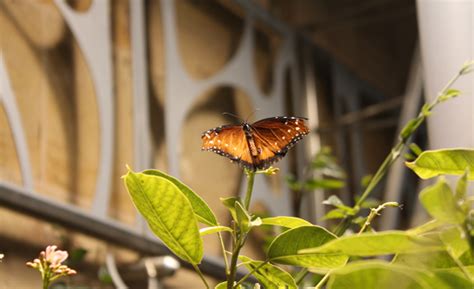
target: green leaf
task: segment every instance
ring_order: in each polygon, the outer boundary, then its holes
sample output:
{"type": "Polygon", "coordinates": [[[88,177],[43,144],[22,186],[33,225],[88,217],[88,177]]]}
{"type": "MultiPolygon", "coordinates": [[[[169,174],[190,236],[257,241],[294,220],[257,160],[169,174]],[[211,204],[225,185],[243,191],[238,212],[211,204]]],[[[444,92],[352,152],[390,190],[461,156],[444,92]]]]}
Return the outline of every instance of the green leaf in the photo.
{"type": "Polygon", "coordinates": [[[353,256],[372,256],[393,254],[407,252],[435,251],[441,248],[440,244],[430,239],[423,237],[408,234],[403,231],[385,231],[378,233],[365,233],[358,235],[345,236],[331,241],[322,246],[320,246],[299,251],[301,253],[309,254],[313,253],[326,254],[337,254],[353,256]]]}
{"type": "Polygon", "coordinates": [[[468,183],[467,176],[469,175],[469,171],[467,169],[465,172],[458,181],[456,185],[455,196],[456,201],[459,202],[463,202],[466,196],[468,187],[468,183]]]}
{"type": "Polygon", "coordinates": [[[469,169],[468,180],[474,180],[474,149],[440,149],[442,150],[423,151],[415,161],[411,162],[406,162],[406,165],[416,173],[421,179],[428,179],[442,174],[462,176],[467,169],[469,169]]]}
{"type": "MultiPolygon", "coordinates": [[[[352,220],[352,223],[355,224],[359,225],[359,227],[363,227],[363,226],[366,222],[368,217],[357,216],[357,217],[352,220]]],[[[369,226],[370,228],[370,225],[369,226]]]]}
{"type": "Polygon", "coordinates": [[[421,111],[422,115],[425,117],[429,117],[431,115],[431,111],[432,107],[430,103],[426,103],[422,106],[421,111]]]}
{"type": "Polygon", "coordinates": [[[449,285],[449,288],[456,289],[472,289],[474,285],[473,283],[466,279],[466,277],[460,271],[456,274],[457,273],[439,271],[435,272],[435,277],[436,275],[437,279],[442,281],[447,285],[449,285]]]}
{"type": "Polygon", "coordinates": [[[302,188],[302,184],[299,182],[297,180],[294,175],[289,175],[286,177],[286,181],[289,187],[292,191],[300,191],[302,188]]]}
{"type": "Polygon", "coordinates": [[[333,155],[330,147],[323,147],[315,156],[311,163],[311,167],[320,173],[324,176],[332,177],[338,179],[343,179],[347,177],[343,169],[337,164],[337,158],[333,155]]]}
{"type": "Polygon", "coordinates": [[[354,209],[348,206],[344,205],[342,201],[335,195],[331,195],[330,197],[322,202],[322,204],[335,206],[336,207],[341,210],[345,211],[346,213],[350,215],[354,215],[357,211],[354,209]]]}
{"type": "Polygon", "coordinates": [[[276,216],[278,217],[273,217],[263,218],[262,221],[262,225],[267,225],[280,226],[288,228],[295,228],[303,226],[309,226],[313,225],[309,222],[303,219],[295,217],[287,216],[276,216]]]}
{"type": "MultiPolygon", "coordinates": [[[[227,282],[225,281],[226,282],[222,282],[216,285],[215,288],[216,289],[227,289],[227,282]]],[[[240,285],[236,288],[239,289],[245,289],[240,285]]]]}
{"type": "Polygon", "coordinates": [[[469,241],[467,240],[467,236],[465,232],[460,228],[455,226],[440,232],[440,238],[445,245],[450,255],[457,259],[462,255],[468,250],[470,249],[469,241]]]}
{"type": "Polygon", "coordinates": [[[166,179],[176,185],[179,189],[187,198],[191,204],[194,212],[197,216],[199,221],[205,224],[212,226],[217,226],[218,224],[217,220],[214,214],[205,201],[197,194],[193,191],[187,186],[177,179],[162,172],[157,170],[146,170],[142,173],[149,175],[153,175],[161,177],[166,179]]]}
{"type": "Polygon", "coordinates": [[[245,233],[249,232],[251,227],[252,227],[251,222],[251,218],[247,211],[244,209],[240,202],[235,202],[235,209],[237,218],[237,222],[240,228],[240,231],[245,233]]]}
{"type": "Polygon", "coordinates": [[[404,156],[403,156],[406,161],[414,161],[416,158],[416,156],[410,153],[405,153],[404,156]]]}
{"type": "Polygon", "coordinates": [[[454,198],[454,196],[450,188],[447,184],[444,178],[439,178],[438,182],[434,185],[426,188],[419,194],[419,198],[421,202],[430,215],[437,220],[446,222],[451,223],[458,224],[463,222],[465,217],[454,198]]]}
{"type": "Polygon", "coordinates": [[[337,208],[332,210],[331,210],[327,213],[325,215],[322,219],[324,220],[333,219],[340,219],[346,217],[347,213],[346,215],[345,211],[337,208]]]}
{"type": "MultiPolygon", "coordinates": [[[[77,248],[70,251],[69,252],[69,256],[68,263],[69,265],[74,264],[81,262],[85,259],[85,257],[88,252],[88,250],[83,248],[77,248]]],[[[0,262],[2,258],[2,254],[0,254],[0,262]]]]}
{"type": "Polygon", "coordinates": [[[417,156],[418,156],[422,153],[422,149],[415,143],[411,143],[409,146],[410,150],[417,156]]]}
{"type": "MultiPolygon", "coordinates": [[[[377,199],[373,198],[367,198],[360,204],[360,208],[366,208],[371,209],[369,208],[374,208],[378,207],[381,203],[381,201],[377,199]]],[[[357,200],[359,199],[358,197],[357,200]]]]}
{"type": "MultiPolygon", "coordinates": [[[[397,254],[394,259],[392,263],[404,265],[411,267],[418,268],[440,269],[445,268],[457,268],[458,266],[456,263],[446,250],[442,250],[440,251],[436,251],[429,254],[424,253],[402,254],[397,254]]],[[[460,256],[459,260],[462,264],[467,265],[474,264],[474,261],[469,251],[460,256]]]]}
{"type": "Polygon", "coordinates": [[[342,207],[346,207],[340,199],[335,195],[331,195],[330,197],[322,202],[322,204],[329,205],[331,205],[339,208],[342,207]]]}
{"type": "Polygon", "coordinates": [[[103,284],[104,285],[113,285],[114,283],[114,282],[112,278],[105,265],[101,265],[98,270],[97,275],[99,282],[103,284]]]}
{"type": "Polygon", "coordinates": [[[237,222],[239,222],[238,221],[235,208],[235,204],[236,202],[241,203],[241,199],[238,197],[229,197],[227,198],[220,198],[220,199],[224,206],[228,208],[234,221],[237,222]]]}
{"type": "Polygon", "coordinates": [[[345,182],[340,180],[334,179],[312,179],[305,182],[304,186],[306,190],[325,189],[329,189],[327,190],[334,189],[339,189],[344,187],[345,186],[345,182]]]}
{"type": "Polygon", "coordinates": [[[254,218],[250,223],[250,226],[253,227],[261,226],[262,224],[262,219],[259,217],[254,218]]]}
{"type": "Polygon", "coordinates": [[[465,287],[466,283],[461,278],[454,276],[446,276],[448,275],[439,276],[430,272],[416,268],[395,265],[380,261],[374,261],[353,262],[343,268],[336,270],[332,274],[328,283],[328,289],[363,289],[372,288],[395,289],[466,289],[471,287],[465,287]],[[460,285],[462,287],[455,287],[460,285]]]}
{"type": "Polygon", "coordinates": [[[249,258],[245,256],[239,256],[239,258],[250,271],[254,270],[258,268],[253,274],[262,285],[267,289],[279,289],[281,288],[296,289],[298,288],[293,277],[289,273],[282,269],[269,263],[262,265],[265,262],[261,261],[256,261],[249,258]]]}
{"type": "Polygon", "coordinates": [[[373,177],[373,175],[372,174],[368,174],[363,176],[360,182],[362,188],[367,188],[370,182],[373,177]]]}
{"type": "Polygon", "coordinates": [[[411,229],[406,232],[410,234],[417,235],[424,234],[424,233],[432,231],[444,225],[445,225],[445,223],[441,221],[434,219],[435,220],[431,220],[417,227],[411,229]]]}
{"type": "MultiPolygon", "coordinates": [[[[465,272],[459,268],[459,266],[455,267],[439,269],[435,269],[436,274],[443,273],[450,273],[455,275],[460,276],[464,278],[466,277],[465,272]]],[[[466,265],[468,266],[464,266],[463,268],[470,276],[474,276],[474,266],[472,265],[466,265]]]]}
{"type": "Polygon", "coordinates": [[[214,227],[209,227],[203,228],[199,230],[201,236],[203,236],[215,233],[225,231],[230,232],[234,231],[232,229],[226,226],[212,226],[214,227]]]}
{"type": "Polygon", "coordinates": [[[442,102],[443,102],[452,98],[459,96],[461,93],[462,92],[456,89],[449,89],[448,91],[439,97],[439,101],[442,102]]]}
{"type": "Polygon", "coordinates": [[[411,135],[417,127],[419,125],[417,120],[415,119],[411,119],[400,132],[400,137],[405,140],[406,139],[411,136],[411,135]]]}
{"type": "Polygon", "coordinates": [[[461,76],[462,75],[467,74],[473,71],[474,69],[474,60],[470,60],[472,61],[467,61],[467,62],[463,64],[463,66],[460,71],[461,76]]]}
{"type": "Polygon", "coordinates": [[[336,236],[319,226],[303,226],[291,229],[277,236],[269,246],[267,255],[270,261],[277,263],[305,267],[318,267],[324,269],[336,268],[345,265],[348,256],[335,254],[299,254],[298,251],[309,248],[320,246],[332,240],[336,239],[336,236]]]}
{"type": "Polygon", "coordinates": [[[196,215],[194,213],[193,208],[189,200],[176,184],[164,177],[141,173],[136,173],[129,171],[124,177],[124,181],[130,195],[135,206],[143,216],[147,222],[151,230],[162,240],[165,245],[179,257],[184,260],[193,264],[199,264],[203,256],[203,244],[199,232],[196,215]]]}

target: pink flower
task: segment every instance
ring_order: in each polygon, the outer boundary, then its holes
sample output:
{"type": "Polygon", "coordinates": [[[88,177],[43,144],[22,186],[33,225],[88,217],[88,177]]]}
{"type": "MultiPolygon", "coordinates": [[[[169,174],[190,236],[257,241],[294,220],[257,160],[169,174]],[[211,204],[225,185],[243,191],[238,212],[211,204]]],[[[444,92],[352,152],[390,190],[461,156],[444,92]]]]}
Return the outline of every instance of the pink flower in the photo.
{"type": "Polygon", "coordinates": [[[52,281],[62,276],[73,275],[77,273],[76,271],[70,268],[66,265],[61,264],[69,257],[67,251],[57,250],[57,246],[53,245],[46,247],[45,251],[41,251],[38,258],[33,260],[33,262],[27,262],[26,265],[35,269],[41,272],[42,277],[49,280],[43,280],[48,284],[52,281]]]}
{"type": "Polygon", "coordinates": [[[68,257],[68,253],[65,251],[58,250],[56,251],[57,246],[53,245],[54,246],[48,246],[46,249],[44,259],[49,263],[51,268],[54,268],[60,266],[62,262],[64,262],[68,257]]]}

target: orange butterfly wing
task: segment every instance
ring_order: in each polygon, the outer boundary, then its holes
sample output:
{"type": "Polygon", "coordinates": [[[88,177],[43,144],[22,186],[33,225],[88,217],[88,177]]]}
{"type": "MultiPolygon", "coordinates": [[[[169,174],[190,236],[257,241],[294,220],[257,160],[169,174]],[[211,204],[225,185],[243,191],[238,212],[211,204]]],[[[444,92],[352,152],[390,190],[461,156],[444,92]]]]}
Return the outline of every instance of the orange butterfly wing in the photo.
{"type": "Polygon", "coordinates": [[[310,132],[305,122],[306,118],[290,117],[274,117],[258,121],[251,125],[253,132],[253,136],[255,144],[259,153],[257,157],[258,163],[254,165],[260,169],[266,168],[286,155],[289,149],[306,135],[310,132]]]}
{"type": "Polygon", "coordinates": [[[253,170],[258,169],[264,169],[285,156],[288,150],[305,135],[309,133],[309,129],[306,125],[304,118],[290,117],[275,117],[260,120],[250,125],[250,132],[247,125],[227,125],[211,129],[203,133],[201,137],[203,141],[202,150],[211,151],[228,158],[238,163],[243,166],[253,170]],[[244,128],[246,126],[247,134],[244,128]],[[252,157],[252,149],[254,154],[252,157]]]}
{"type": "Polygon", "coordinates": [[[232,161],[237,162],[249,168],[253,167],[253,163],[246,137],[241,125],[227,125],[208,130],[203,133],[201,137],[203,142],[202,146],[202,150],[211,151],[228,158],[232,161]]]}

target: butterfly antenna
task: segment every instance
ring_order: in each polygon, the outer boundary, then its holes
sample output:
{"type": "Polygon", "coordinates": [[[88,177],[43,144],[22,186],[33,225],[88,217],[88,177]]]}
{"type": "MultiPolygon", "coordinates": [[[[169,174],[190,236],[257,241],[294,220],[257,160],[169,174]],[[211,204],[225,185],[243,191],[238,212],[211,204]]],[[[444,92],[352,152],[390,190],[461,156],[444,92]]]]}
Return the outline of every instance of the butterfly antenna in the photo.
{"type": "Polygon", "coordinates": [[[258,109],[254,109],[246,118],[245,123],[248,123],[248,119],[254,115],[255,115],[256,112],[260,110],[261,109],[256,108],[258,109]]]}
{"type": "Polygon", "coordinates": [[[225,115],[230,116],[235,118],[241,122],[243,122],[243,119],[236,115],[228,112],[224,112],[221,114],[225,115]]]}

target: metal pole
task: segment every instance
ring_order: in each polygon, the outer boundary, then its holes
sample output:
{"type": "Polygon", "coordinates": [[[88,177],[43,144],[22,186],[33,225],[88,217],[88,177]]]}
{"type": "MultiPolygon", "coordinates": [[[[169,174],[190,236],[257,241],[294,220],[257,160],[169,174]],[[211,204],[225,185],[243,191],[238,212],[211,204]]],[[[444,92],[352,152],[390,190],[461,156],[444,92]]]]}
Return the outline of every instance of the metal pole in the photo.
{"type": "MultiPolygon", "coordinates": [[[[13,185],[0,182],[0,205],[10,209],[48,221],[62,225],[66,227],[121,246],[130,249],[149,255],[155,256],[160,255],[173,255],[167,247],[158,239],[141,234],[132,228],[113,220],[100,218],[96,218],[87,212],[77,207],[59,202],[37,194],[32,194],[25,191],[21,188],[13,185]]],[[[224,264],[223,260],[216,258],[205,257],[199,266],[202,272],[217,279],[222,280],[226,279],[224,264]]],[[[180,260],[182,266],[189,269],[193,269],[189,263],[180,260]]],[[[240,277],[245,275],[241,270],[238,273],[240,277]]]]}

